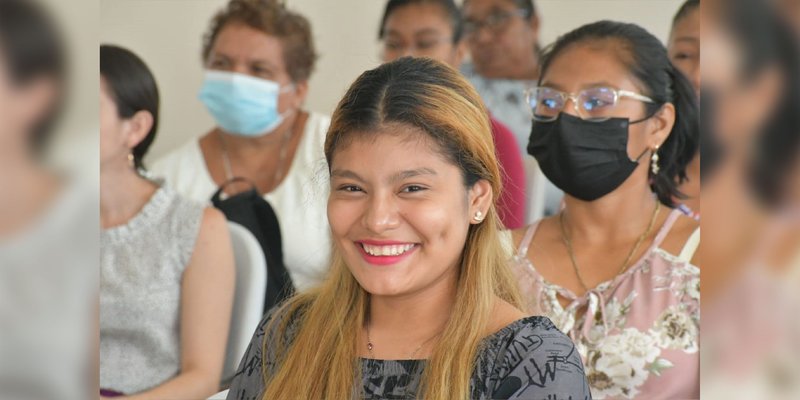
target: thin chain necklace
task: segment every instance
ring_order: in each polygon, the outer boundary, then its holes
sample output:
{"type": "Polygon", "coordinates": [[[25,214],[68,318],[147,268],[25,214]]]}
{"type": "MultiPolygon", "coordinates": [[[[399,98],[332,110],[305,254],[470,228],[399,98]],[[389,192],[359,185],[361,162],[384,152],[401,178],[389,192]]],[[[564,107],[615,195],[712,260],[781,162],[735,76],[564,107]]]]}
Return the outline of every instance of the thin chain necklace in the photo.
{"type": "MultiPolygon", "coordinates": [[[[366,328],[367,340],[367,348],[370,358],[374,358],[373,350],[374,348],[370,335],[370,322],[367,318],[366,328]]],[[[440,331],[426,340],[415,349],[410,355],[409,359],[413,360],[416,355],[423,347],[434,339],[441,335],[442,331],[440,331]]]]}
{"type": "MultiPolygon", "coordinates": [[[[296,118],[291,127],[286,132],[282,138],[280,144],[280,148],[277,167],[268,187],[274,189],[273,185],[277,183],[283,174],[283,170],[288,151],[288,142],[291,137],[298,119],[296,118]]],[[[225,140],[221,132],[218,133],[221,146],[223,163],[226,179],[228,181],[234,178],[231,162],[225,140]]]]}
{"type": "MultiPolygon", "coordinates": [[[[371,323],[369,318],[367,318],[366,323],[367,344],[367,348],[370,358],[375,359],[373,351],[374,347],[370,335],[370,327],[371,323]]],[[[426,340],[412,352],[409,358],[411,360],[415,360],[416,355],[425,345],[441,335],[443,330],[432,336],[426,340]]],[[[410,379],[403,388],[402,393],[399,398],[404,399],[408,398],[408,394],[411,383],[410,379]]],[[[415,365],[415,372],[417,368],[415,365]]]]}
{"type": "MultiPolygon", "coordinates": [[[[585,291],[589,291],[589,287],[585,282],[581,274],[575,258],[575,256],[571,240],[566,231],[564,221],[565,214],[563,210],[559,216],[559,221],[562,239],[568,251],[572,266],[581,286],[585,291]]],[[[627,269],[632,258],[643,242],[649,235],[651,232],[660,209],[661,203],[657,201],[647,228],[644,233],[640,236],[622,264],[615,276],[622,274],[627,269]]]]}

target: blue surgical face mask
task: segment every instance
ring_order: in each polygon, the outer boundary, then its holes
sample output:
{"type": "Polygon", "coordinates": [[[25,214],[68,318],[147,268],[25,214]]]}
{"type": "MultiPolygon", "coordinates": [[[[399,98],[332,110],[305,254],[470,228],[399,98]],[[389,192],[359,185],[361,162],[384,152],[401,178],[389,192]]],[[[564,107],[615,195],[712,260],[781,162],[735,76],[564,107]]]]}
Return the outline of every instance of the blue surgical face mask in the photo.
{"type": "Polygon", "coordinates": [[[281,115],[278,111],[278,100],[279,94],[291,90],[292,86],[281,87],[277,82],[256,78],[243,74],[219,71],[206,71],[203,85],[198,98],[203,102],[221,129],[228,133],[250,137],[262,136],[273,132],[293,110],[289,110],[281,115]]]}

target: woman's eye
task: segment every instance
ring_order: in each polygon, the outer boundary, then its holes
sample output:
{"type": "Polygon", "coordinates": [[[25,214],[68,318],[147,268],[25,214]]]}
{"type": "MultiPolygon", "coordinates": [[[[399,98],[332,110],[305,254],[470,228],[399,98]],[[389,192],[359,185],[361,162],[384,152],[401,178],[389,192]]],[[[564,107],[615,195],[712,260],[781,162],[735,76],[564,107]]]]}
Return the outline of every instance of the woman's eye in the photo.
{"type": "Polygon", "coordinates": [[[410,185],[405,187],[402,190],[402,192],[407,193],[412,193],[422,191],[427,189],[423,187],[418,185],[410,185]]]}
{"type": "Polygon", "coordinates": [[[679,60],[683,60],[696,58],[697,57],[693,52],[689,52],[679,51],[672,55],[672,59],[679,60]]]}
{"type": "Polygon", "coordinates": [[[427,50],[432,48],[438,43],[435,41],[424,41],[416,44],[415,48],[422,50],[427,50]]]}
{"type": "Polygon", "coordinates": [[[359,187],[354,185],[343,185],[338,188],[338,191],[354,193],[355,192],[360,192],[363,190],[359,187]]]}
{"type": "Polygon", "coordinates": [[[558,108],[558,104],[557,100],[553,99],[542,99],[541,104],[545,107],[552,109],[554,109],[558,108]]]}
{"type": "Polygon", "coordinates": [[[587,110],[595,110],[595,109],[604,107],[609,105],[611,103],[609,103],[603,99],[597,98],[589,98],[584,104],[584,108],[587,110]]]}
{"type": "Polygon", "coordinates": [[[251,69],[254,74],[261,76],[268,76],[271,74],[269,70],[264,68],[258,67],[254,67],[251,69]]]}
{"type": "Polygon", "coordinates": [[[397,51],[402,49],[403,47],[404,49],[404,45],[401,44],[396,42],[386,42],[385,46],[387,50],[393,51],[397,51]]]}

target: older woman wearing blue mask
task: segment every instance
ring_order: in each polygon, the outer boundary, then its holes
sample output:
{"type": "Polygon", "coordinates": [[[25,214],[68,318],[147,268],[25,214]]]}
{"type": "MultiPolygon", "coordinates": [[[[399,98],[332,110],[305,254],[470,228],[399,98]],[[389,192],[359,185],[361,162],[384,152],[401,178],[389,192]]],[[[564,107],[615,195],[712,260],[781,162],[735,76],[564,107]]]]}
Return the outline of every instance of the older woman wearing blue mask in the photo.
{"type": "Polygon", "coordinates": [[[213,19],[205,36],[202,55],[207,71],[198,96],[215,120],[216,126],[155,162],[153,173],[162,177],[179,192],[192,199],[208,202],[219,188],[221,198],[242,194],[252,194],[249,200],[274,210],[262,244],[267,254],[268,278],[266,306],[277,303],[294,289],[303,289],[320,282],[328,264],[330,243],[325,207],[325,195],[313,188],[327,186],[312,179],[324,163],[323,142],[330,121],[329,117],[301,109],[308,91],[308,83],[316,58],[310,25],[306,18],[278,4],[254,0],[232,0],[213,19]],[[231,181],[247,182],[249,186],[231,185],[231,181]]]}

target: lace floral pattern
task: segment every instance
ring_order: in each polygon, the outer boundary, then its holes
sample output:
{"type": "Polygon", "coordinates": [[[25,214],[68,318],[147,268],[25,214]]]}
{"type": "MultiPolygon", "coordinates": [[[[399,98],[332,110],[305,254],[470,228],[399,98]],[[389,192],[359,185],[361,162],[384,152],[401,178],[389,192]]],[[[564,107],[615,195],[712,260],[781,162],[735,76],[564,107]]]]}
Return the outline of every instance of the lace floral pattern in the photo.
{"type": "Polygon", "coordinates": [[[530,313],[548,316],[557,327],[572,338],[583,360],[593,397],[597,399],[664,398],[697,398],[699,389],[698,371],[699,367],[698,343],[699,329],[699,269],[657,247],[668,231],[672,221],[668,220],[651,248],[643,258],[626,272],[578,297],[567,290],[545,280],[527,259],[527,242],[522,246],[511,262],[530,313]],[[564,298],[570,303],[561,305],[564,298]]]}

